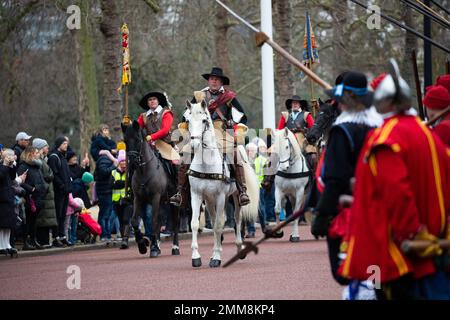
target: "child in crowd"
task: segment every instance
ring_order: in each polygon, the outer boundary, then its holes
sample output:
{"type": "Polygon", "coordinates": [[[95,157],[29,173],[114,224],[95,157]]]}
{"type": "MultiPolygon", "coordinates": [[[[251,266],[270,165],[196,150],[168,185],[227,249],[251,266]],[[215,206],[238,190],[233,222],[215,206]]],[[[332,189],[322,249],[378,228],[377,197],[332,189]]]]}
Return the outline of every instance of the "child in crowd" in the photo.
{"type": "Polygon", "coordinates": [[[78,216],[80,212],[84,209],[84,201],[80,198],[73,198],[72,192],[69,195],[69,202],[66,214],[64,229],[67,240],[68,238],[69,245],[74,245],[77,239],[76,235],[76,231],[78,222],[78,216]]]}
{"type": "Polygon", "coordinates": [[[95,161],[97,161],[100,155],[99,153],[101,150],[105,150],[115,155],[117,152],[117,146],[115,142],[111,139],[108,125],[102,124],[97,132],[92,136],[91,141],[91,147],[90,151],[92,156],[95,161]]]}

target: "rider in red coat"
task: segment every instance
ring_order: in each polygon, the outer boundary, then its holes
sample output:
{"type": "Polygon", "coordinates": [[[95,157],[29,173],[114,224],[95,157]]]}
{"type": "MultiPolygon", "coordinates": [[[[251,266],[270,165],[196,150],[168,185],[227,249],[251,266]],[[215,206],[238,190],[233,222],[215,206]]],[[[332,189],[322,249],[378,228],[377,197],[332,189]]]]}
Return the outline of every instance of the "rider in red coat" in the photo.
{"type": "Polygon", "coordinates": [[[146,128],[148,134],[146,138],[148,142],[153,142],[160,139],[170,144],[170,131],[173,121],[173,114],[168,105],[166,97],[161,92],[150,92],[143,97],[140,102],[140,106],[147,111],[139,115],[138,122],[141,128],[146,128]]]}

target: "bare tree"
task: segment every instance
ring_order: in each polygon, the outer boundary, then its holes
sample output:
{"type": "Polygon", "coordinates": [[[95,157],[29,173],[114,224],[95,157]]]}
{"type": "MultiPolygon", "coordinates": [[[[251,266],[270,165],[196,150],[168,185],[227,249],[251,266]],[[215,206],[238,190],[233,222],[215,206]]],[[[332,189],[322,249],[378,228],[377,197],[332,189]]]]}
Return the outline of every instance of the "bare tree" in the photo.
{"type": "MultiPolygon", "coordinates": [[[[288,50],[290,49],[291,45],[291,13],[290,15],[291,10],[289,0],[276,0],[275,3],[276,7],[275,26],[275,32],[274,38],[280,46],[288,50]]],[[[292,66],[286,59],[279,55],[276,55],[276,86],[278,90],[278,101],[277,105],[279,110],[282,103],[292,95],[293,91],[293,81],[291,72],[292,66]]]]}
{"type": "Polygon", "coordinates": [[[120,137],[121,133],[120,125],[122,113],[122,102],[118,91],[121,81],[121,48],[120,19],[115,0],[100,0],[103,18],[100,24],[100,29],[104,37],[103,46],[103,101],[102,116],[103,120],[110,128],[112,138],[117,141],[120,137]]]}
{"type": "Polygon", "coordinates": [[[92,39],[92,29],[88,13],[90,11],[92,2],[91,0],[79,0],[78,4],[81,10],[81,15],[86,18],[81,19],[81,29],[74,31],[75,48],[76,56],[76,69],[78,93],[78,105],[80,117],[80,151],[82,155],[87,151],[91,135],[99,123],[99,111],[98,90],[96,74],[96,69],[94,59],[94,53],[92,39]]]}
{"type": "MultiPolygon", "coordinates": [[[[227,16],[228,18],[228,13],[225,9],[220,6],[217,6],[215,17],[216,18],[215,25],[215,42],[216,54],[214,60],[214,64],[221,67],[223,69],[224,73],[231,77],[230,61],[229,57],[228,46],[228,42],[227,35],[229,26],[227,16]]],[[[226,1],[223,2],[226,3],[226,1]]]]}

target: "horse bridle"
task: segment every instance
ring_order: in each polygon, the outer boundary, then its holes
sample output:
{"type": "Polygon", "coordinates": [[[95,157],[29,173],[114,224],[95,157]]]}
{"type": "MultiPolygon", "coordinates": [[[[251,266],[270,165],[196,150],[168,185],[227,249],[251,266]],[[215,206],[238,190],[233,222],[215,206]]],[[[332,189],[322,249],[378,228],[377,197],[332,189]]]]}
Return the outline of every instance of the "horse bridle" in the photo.
{"type": "Polygon", "coordinates": [[[280,160],[279,163],[284,163],[289,161],[289,165],[291,166],[295,161],[297,156],[294,153],[294,157],[292,159],[292,151],[293,147],[291,142],[289,138],[286,139],[288,139],[289,147],[289,158],[284,160],[280,160]]]}
{"type": "Polygon", "coordinates": [[[190,139],[193,140],[198,139],[201,141],[202,147],[206,149],[208,148],[213,149],[217,147],[214,147],[212,148],[207,146],[204,142],[204,135],[207,130],[209,130],[210,126],[210,124],[208,120],[206,119],[204,119],[202,120],[203,128],[202,132],[200,136],[191,136],[190,139]]]}
{"type": "Polygon", "coordinates": [[[134,163],[140,168],[144,167],[146,165],[150,162],[151,159],[146,160],[148,161],[142,162],[143,155],[142,154],[142,149],[143,151],[142,144],[144,143],[148,143],[144,140],[146,139],[141,139],[140,142],[140,148],[139,152],[137,151],[131,150],[133,151],[128,151],[127,154],[130,157],[136,159],[136,160],[134,163]]]}

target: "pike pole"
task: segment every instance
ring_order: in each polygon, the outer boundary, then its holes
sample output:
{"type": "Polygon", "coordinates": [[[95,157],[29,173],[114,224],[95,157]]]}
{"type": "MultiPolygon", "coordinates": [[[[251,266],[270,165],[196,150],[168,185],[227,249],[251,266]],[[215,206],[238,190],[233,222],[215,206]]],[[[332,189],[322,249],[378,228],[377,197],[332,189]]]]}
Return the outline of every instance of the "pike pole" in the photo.
{"type": "Polygon", "coordinates": [[[318,76],[311,70],[305,66],[297,59],[280,46],[264,33],[259,30],[237,14],[227,6],[219,0],[214,0],[237,19],[250,29],[256,33],[256,44],[259,48],[265,43],[271,46],[274,50],[280,54],[287,60],[302,71],[314,81],[322,87],[327,90],[332,89],[332,86],[318,76]]]}

